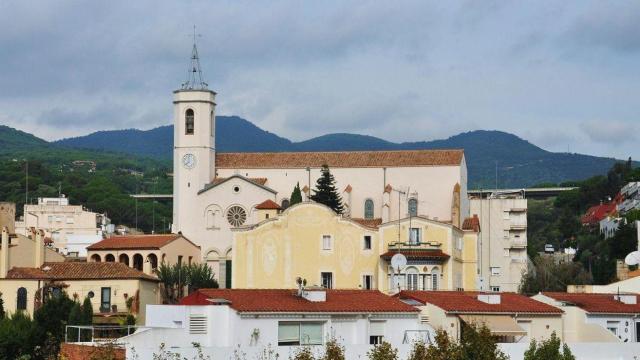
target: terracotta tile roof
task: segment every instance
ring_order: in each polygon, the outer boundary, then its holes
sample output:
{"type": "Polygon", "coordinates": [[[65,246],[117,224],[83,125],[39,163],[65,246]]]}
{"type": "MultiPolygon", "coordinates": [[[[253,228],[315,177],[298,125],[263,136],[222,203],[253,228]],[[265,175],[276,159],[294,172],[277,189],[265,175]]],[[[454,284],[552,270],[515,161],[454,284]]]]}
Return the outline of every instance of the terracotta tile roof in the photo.
{"type": "MultiPolygon", "coordinates": [[[[248,180],[257,184],[261,185],[265,185],[268,179],[263,177],[258,177],[260,178],[245,178],[248,180]]],[[[226,181],[229,178],[223,177],[215,177],[211,183],[213,185],[217,185],[226,181]]]]}
{"type": "Polygon", "coordinates": [[[606,217],[616,212],[617,207],[615,202],[610,202],[604,204],[596,205],[589,208],[586,212],[581,218],[581,223],[584,225],[597,225],[602,220],[606,217]]]}
{"type": "Polygon", "coordinates": [[[180,300],[180,305],[209,305],[213,304],[207,299],[223,299],[230,302],[230,307],[239,312],[274,312],[297,313],[393,313],[415,313],[419,310],[402,302],[395,298],[385,295],[378,291],[370,290],[327,290],[326,301],[322,302],[312,302],[298,296],[294,289],[201,289],[180,300]]]}
{"type": "Polygon", "coordinates": [[[614,299],[617,294],[585,293],[574,293],[552,292],[543,292],[542,294],[558,301],[571,303],[580,308],[590,313],[619,313],[640,314],[640,303],[637,295],[633,294],[630,296],[636,296],[636,304],[626,304],[614,299]]]}
{"type": "Polygon", "coordinates": [[[256,209],[261,210],[282,210],[281,206],[276,203],[272,200],[268,199],[263,202],[255,206],[256,209]]]}
{"type": "Polygon", "coordinates": [[[380,218],[369,219],[357,218],[351,218],[351,220],[363,226],[373,228],[378,228],[382,223],[382,219],[380,218]]]}
{"type": "Polygon", "coordinates": [[[7,274],[7,279],[41,279],[64,280],[92,280],[97,279],[101,280],[118,279],[140,279],[144,280],[159,281],[156,277],[149,275],[120,263],[112,262],[103,262],[99,263],[89,262],[57,262],[53,263],[46,263],[40,268],[13,267],[7,274]]]}
{"type": "Polygon", "coordinates": [[[241,168],[295,168],[320,167],[325,164],[333,168],[348,167],[395,167],[418,166],[437,166],[460,165],[463,157],[463,150],[409,150],[405,151],[358,151],[336,152],[306,152],[252,153],[216,153],[216,167],[236,169],[241,168]]]}
{"type": "Polygon", "coordinates": [[[165,234],[161,235],[137,235],[113,236],[91,245],[87,247],[87,250],[111,250],[134,249],[158,249],[179,238],[184,237],[179,234],[165,234]]]}
{"type": "Polygon", "coordinates": [[[463,221],[462,229],[465,230],[469,230],[477,232],[481,231],[480,230],[480,221],[476,213],[475,215],[474,213],[473,217],[467,218],[463,221]]]}
{"type": "Polygon", "coordinates": [[[439,260],[443,261],[449,259],[450,256],[439,249],[430,250],[422,249],[404,249],[400,250],[390,250],[379,257],[385,260],[389,260],[396,254],[400,253],[404,255],[408,260],[439,260]]]}
{"type": "Polygon", "coordinates": [[[504,292],[490,294],[499,294],[501,298],[500,304],[488,304],[477,299],[479,292],[445,291],[401,291],[397,296],[402,299],[411,299],[426,304],[432,304],[450,313],[538,313],[559,314],[563,311],[556,307],[537,301],[526,296],[514,293],[504,292]]]}

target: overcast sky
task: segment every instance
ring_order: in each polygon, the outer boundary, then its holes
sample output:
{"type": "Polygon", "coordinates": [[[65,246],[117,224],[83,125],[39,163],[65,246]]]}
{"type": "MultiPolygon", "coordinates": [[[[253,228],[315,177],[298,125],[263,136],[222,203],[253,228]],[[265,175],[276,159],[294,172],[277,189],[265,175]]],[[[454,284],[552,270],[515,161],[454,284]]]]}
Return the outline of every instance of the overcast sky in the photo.
{"type": "Polygon", "coordinates": [[[23,1],[4,0],[0,2],[0,122],[50,140],[108,129],[134,128],[147,129],[172,123],[172,92],[186,79],[194,23],[202,35],[198,40],[204,76],[218,96],[218,115],[239,115],[272,132],[297,141],[328,133],[348,132],[372,135],[395,141],[411,141],[443,138],[469,130],[494,129],[512,132],[548,150],[577,152],[597,155],[640,158],[640,1],[356,1],[230,1],[226,2],[152,1],[23,1]]]}

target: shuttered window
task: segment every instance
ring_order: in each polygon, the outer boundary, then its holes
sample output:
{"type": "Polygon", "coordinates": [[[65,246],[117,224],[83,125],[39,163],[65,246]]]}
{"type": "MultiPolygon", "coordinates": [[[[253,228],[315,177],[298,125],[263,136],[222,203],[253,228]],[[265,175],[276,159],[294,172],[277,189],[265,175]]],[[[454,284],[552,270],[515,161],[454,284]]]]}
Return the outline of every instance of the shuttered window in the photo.
{"type": "Polygon", "coordinates": [[[278,327],[278,346],[299,345],[322,345],[323,341],[323,323],[319,322],[279,322],[278,327]]]}
{"type": "Polygon", "coordinates": [[[207,319],[206,315],[196,314],[191,314],[189,317],[189,334],[207,334],[207,319]]]}

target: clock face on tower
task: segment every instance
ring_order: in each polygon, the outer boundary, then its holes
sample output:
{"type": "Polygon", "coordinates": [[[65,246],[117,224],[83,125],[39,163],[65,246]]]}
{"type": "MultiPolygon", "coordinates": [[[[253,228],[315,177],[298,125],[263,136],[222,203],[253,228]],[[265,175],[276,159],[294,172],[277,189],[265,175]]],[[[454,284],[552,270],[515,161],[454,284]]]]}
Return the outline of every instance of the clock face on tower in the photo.
{"type": "Polygon", "coordinates": [[[192,169],[196,164],[196,158],[194,154],[188,153],[183,156],[182,161],[183,166],[188,169],[192,169]]]}

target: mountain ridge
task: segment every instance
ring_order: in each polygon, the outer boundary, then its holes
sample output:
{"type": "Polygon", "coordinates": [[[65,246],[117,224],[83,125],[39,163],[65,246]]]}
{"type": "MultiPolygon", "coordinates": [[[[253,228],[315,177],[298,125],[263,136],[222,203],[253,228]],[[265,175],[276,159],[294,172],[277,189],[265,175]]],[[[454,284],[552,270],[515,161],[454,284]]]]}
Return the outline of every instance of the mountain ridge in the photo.
{"type": "MultiPolygon", "coordinates": [[[[368,135],[341,133],[327,134],[302,141],[295,142],[262,129],[245,119],[235,116],[218,116],[216,124],[216,150],[220,152],[347,151],[442,149],[464,149],[469,176],[469,188],[494,188],[497,181],[499,187],[526,187],[542,183],[557,183],[583,179],[596,175],[605,174],[617,160],[613,158],[567,153],[556,153],[545,150],[513,134],[496,130],[478,130],[461,133],[445,139],[396,143],[368,135]],[[498,178],[496,182],[496,169],[498,178]]],[[[100,131],[84,136],[59,140],[49,143],[57,147],[98,150],[124,153],[161,159],[171,159],[172,151],[173,125],[167,125],[148,130],[128,129],[124,130],[100,131]]]]}

